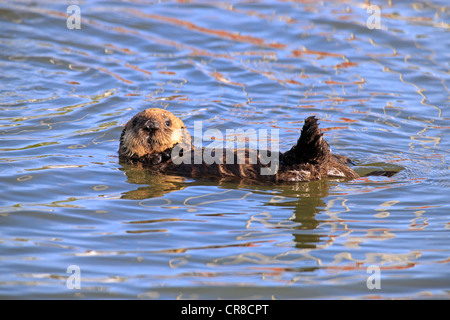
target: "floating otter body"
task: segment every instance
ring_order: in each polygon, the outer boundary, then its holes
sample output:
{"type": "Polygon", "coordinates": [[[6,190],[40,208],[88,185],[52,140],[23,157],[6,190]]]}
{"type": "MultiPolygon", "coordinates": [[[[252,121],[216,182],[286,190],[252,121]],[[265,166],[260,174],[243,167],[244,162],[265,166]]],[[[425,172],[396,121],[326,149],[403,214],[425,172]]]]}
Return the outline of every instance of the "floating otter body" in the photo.
{"type": "Polygon", "coordinates": [[[120,137],[119,160],[138,164],[155,173],[179,175],[196,178],[230,178],[247,179],[268,182],[309,181],[333,177],[353,179],[360,176],[346,164],[350,162],[346,157],[332,154],[329,145],[324,139],[315,117],[307,117],[296,145],[286,152],[273,154],[268,150],[265,157],[258,153],[248,149],[243,150],[239,149],[223,152],[219,158],[215,157],[216,150],[195,149],[192,143],[192,139],[182,121],[174,115],[166,110],[151,108],[143,111],[134,116],[125,126],[120,137]],[[213,163],[206,161],[202,156],[206,152],[211,153],[214,159],[218,160],[213,163]],[[268,162],[269,157],[272,161],[268,162]]]}

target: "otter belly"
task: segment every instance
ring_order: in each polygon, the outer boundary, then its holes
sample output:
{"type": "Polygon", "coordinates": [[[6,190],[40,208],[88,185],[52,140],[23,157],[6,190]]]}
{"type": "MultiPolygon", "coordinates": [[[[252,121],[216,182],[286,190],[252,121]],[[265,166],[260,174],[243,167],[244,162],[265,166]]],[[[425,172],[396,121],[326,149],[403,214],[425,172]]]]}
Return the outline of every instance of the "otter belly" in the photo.
{"type": "Polygon", "coordinates": [[[287,165],[283,162],[284,156],[282,153],[269,153],[262,157],[258,151],[245,149],[237,150],[228,150],[228,155],[225,151],[218,158],[215,151],[206,151],[211,153],[212,157],[205,159],[205,148],[192,153],[189,158],[184,154],[184,161],[180,162],[174,155],[168,162],[160,164],[158,170],[163,173],[167,173],[174,174],[196,178],[232,178],[261,181],[276,182],[293,182],[319,180],[327,177],[354,178],[360,177],[352,169],[331,158],[326,161],[313,164],[309,163],[301,164],[287,165]],[[216,160],[211,163],[211,160],[212,159],[216,160]]]}

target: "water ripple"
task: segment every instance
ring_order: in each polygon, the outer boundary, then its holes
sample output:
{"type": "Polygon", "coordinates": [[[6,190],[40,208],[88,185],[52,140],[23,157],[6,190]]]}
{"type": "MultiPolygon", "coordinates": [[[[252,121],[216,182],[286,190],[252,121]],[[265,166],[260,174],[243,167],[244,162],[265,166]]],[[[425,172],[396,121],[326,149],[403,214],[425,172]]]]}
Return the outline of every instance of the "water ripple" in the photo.
{"type": "Polygon", "coordinates": [[[448,7],[440,0],[409,3],[371,1],[380,8],[380,29],[368,29],[367,1],[235,1],[228,3],[197,0],[159,3],[152,1],[81,2],[81,29],[67,29],[67,5],[46,1],[38,3],[25,0],[0,4],[0,80],[0,218],[2,222],[0,296],[6,298],[233,298],[405,298],[448,297],[448,177],[448,38],[448,7]],[[225,181],[200,181],[179,177],[156,176],[118,163],[118,140],[124,124],[137,112],[148,107],[166,108],[181,118],[191,130],[195,121],[203,121],[204,129],[269,128],[280,130],[280,150],[288,150],[297,139],[305,117],[316,115],[333,152],[351,156],[361,174],[375,169],[399,171],[394,177],[366,177],[347,182],[336,180],[274,186],[225,181]],[[382,290],[375,292],[366,288],[367,267],[377,265],[382,273],[382,290]],[[75,292],[65,287],[68,265],[80,266],[82,289],[75,292]]]}

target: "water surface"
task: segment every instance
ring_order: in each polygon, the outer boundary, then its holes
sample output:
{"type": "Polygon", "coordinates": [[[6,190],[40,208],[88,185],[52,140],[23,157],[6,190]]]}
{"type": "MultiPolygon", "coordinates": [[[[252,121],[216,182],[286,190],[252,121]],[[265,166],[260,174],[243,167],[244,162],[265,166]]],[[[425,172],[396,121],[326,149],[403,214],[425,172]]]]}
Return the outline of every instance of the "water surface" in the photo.
{"type": "Polygon", "coordinates": [[[0,1],[0,202],[0,298],[86,298],[213,299],[448,298],[450,286],[449,207],[449,46],[449,8],[445,1],[374,1],[380,10],[380,28],[369,29],[366,1],[237,1],[229,2],[191,1],[89,1],[77,3],[81,10],[81,29],[67,29],[67,4],[58,4],[53,1],[0,1]],[[203,121],[204,129],[278,129],[280,150],[287,150],[295,143],[305,117],[316,115],[334,152],[352,157],[358,166],[404,169],[392,177],[370,177],[349,181],[328,180],[277,186],[153,176],[117,162],[118,139],[124,124],[136,113],[148,107],[165,108],[180,117],[191,130],[195,121],[203,121]],[[81,289],[67,288],[67,268],[73,264],[81,270],[81,289]],[[369,265],[380,269],[381,289],[368,289],[367,282],[369,265]]]}

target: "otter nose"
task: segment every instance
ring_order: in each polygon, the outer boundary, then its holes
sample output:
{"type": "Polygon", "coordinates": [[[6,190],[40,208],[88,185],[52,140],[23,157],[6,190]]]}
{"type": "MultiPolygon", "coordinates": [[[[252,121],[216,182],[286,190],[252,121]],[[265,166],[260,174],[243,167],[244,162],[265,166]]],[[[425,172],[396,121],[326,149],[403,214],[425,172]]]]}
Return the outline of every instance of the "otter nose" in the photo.
{"type": "Polygon", "coordinates": [[[151,120],[147,120],[144,126],[145,129],[149,131],[159,129],[160,126],[158,121],[157,121],[153,119],[149,119],[151,120]]]}

